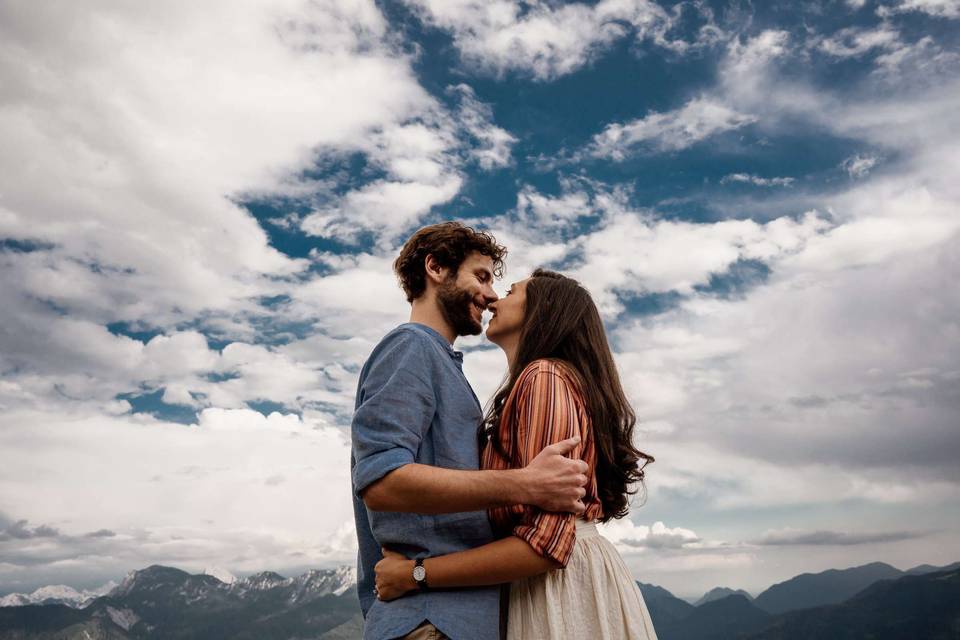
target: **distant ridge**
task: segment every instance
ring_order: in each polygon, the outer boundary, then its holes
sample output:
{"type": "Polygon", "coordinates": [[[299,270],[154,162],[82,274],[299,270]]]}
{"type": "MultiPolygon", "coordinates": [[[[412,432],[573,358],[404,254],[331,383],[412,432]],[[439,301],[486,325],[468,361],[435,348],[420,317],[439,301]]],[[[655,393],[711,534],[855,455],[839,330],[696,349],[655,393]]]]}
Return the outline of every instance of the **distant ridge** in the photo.
{"type": "MultiPolygon", "coordinates": [[[[736,638],[743,634],[759,631],[769,623],[771,615],[756,606],[742,594],[733,594],[716,600],[707,602],[697,607],[686,617],[669,630],[669,638],[689,640],[724,640],[736,638]]],[[[660,631],[654,619],[654,625],[660,637],[660,631]]]]}
{"type": "Polygon", "coordinates": [[[783,613],[788,611],[839,603],[879,580],[897,578],[905,574],[901,570],[881,562],[877,562],[842,570],[833,569],[814,574],[806,573],[774,585],[757,596],[754,602],[758,607],[771,614],[783,613]]]}
{"type": "Polygon", "coordinates": [[[753,601],[754,599],[752,595],[746,591],[741,589],[735,590],[724,587],[717,587],[707,592],[707,593],[694,603],[694,606],[699,606],[705,603],[720,599],[730,595],[738,594],[743,596],[749,601],[753,601]]]}
{"type": "Polygon", "coordinates": [[[927,564],[919,565],[908,570],[906,573],[912,575],[918,575],[928,573],[948,571],[958,569],[960,569],[960,562],[956,562],[942,567],[939,567],[927,564]]]}
{"type": "Polygon", "coordinates": [[[883,580],[869,587],[844,603],[792,612],[775,617],[768,628],[759,633],[748,636],[747,640],[858,640],[866,638],[873,640],[901,640],[911,638],[926,640],[956,640],[960,635],[960,568],[947,571],[904,576],[895,580],[883,580]]]}
{"type": "Polygon", "coordinates": [[[692,613],[695,607],[686,601],[676,597],[666,589],[655,585],[638,582],[641,593],[658,632],[661,626],[672,627],[692,613]]]}
{"type": "Polygon", "coordinates": [[[794,602],[790,611],[772,615],[741,594],[732,594],[694,606],[658,586],[638,582],[660,640],[862,640],[877,631],[877,640],[908,638],[944,640],[948,637],[955,640],[960,636],[928,636],[917,633],[884,636],[885,628],[897,628],[897,617],[929,616],[921,626],[936,634],[938,626],[953,624],[960,630],[960,615],[951,612],[949,606],[938,608],[915,602],[918,597],[926,598],[928,603],[943,601],[951,602],[955,588],[945,576],[952,576],[960,563],[954,563],[946,568],[923,565],[911,569],[916,576],[879,563],[874,563],[865,571],[858,571],[861,567],[798,576],[781,584],[793,588],[809,586],[824,588],[837,598],[840,587],[848,586],[852,578],[869,578],[871,570],[883,574],[885,566],[901,575],[875,581],[857,592],[830,604],[811,608],[801,608],[794,602]],[[839,629],[816,625],[819,615],[835,616],[843,619],[839,629]],[[884,610],[867,615],[876,621],[870,626],[861,614],[864,608],[875,607],[884,610]],[[876,603],[877,598],[886,598],[881,605],[876,603]]]}

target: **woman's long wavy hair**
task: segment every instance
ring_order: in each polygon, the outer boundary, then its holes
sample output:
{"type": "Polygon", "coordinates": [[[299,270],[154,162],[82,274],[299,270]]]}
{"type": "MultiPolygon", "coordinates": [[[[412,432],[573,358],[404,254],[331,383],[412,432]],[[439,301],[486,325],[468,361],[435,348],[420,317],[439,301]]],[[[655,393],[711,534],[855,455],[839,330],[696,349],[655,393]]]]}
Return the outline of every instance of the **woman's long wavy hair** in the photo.
{"type": "Polygon", "coordinates": [[[596,474],[598,495],[603,507],[602,521],[624,517],[628,511],[629,495],[636,493],[644,478],[644,466],[655,459],[635,448],[632,441],[636,417],[623,391],[601,318],[589,293],[575,280],[548,270],[536,269],[527,284],[524,317],[516,356],[505,381],[492,399],[480,430],[481,445],[489,441],[499,455],[519,467],[518,451],[505,451],[497,433],[506,401],[525,367],[538,358],[560,359],[575,371],[584,392],[597,454],[596,474]]]}

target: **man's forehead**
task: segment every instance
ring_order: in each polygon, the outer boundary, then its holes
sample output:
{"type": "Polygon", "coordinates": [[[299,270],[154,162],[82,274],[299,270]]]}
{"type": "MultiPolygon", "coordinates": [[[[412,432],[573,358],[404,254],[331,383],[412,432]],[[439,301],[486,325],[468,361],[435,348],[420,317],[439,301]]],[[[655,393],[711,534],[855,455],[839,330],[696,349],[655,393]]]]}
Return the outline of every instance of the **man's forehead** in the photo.
{"type": "Polygon", "coordinates": [[[472,270],[476,270],[480,269],[489,272],[492,277],[493,273],[493,259],[489,256],[474,251],[473,253],[469,254],[464,261],[464,265],[468,266],[472,270]]]}

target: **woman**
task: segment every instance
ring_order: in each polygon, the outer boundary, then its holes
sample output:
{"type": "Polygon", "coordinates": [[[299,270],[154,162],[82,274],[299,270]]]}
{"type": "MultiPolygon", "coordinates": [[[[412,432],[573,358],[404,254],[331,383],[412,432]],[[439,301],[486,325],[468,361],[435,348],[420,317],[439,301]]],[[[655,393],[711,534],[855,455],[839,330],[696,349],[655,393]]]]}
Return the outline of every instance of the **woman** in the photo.
{"type": "MultiPolygon", "coordinates": [[[[657,640],[649,615],[638,588],[612,544],[598,534],[594,522],[626,516],[631,485],[644,479],[639,460],[654,461],[631,444],[635,417],[621,387],[600,316],[588,292],[574,280],[540,268],[528,279],[514,284],[506,296],[489,306],[493,314],[486,336],[506,352],[510,375],[494,397],[480,433],[483,443],[482,466],[486,469],[522,468],[546,446],[577,435],[582,440],[573,454],[591,467],[583,501],[587,509],[581,516],[543,511],[523,504],[489,511],[490,519],[503,538],[482,547],[423,560],[428,588],[479,586],[511,582],[506,634],[510,639],[565,638],[628,638],[632,640],[657,640]]],[[[389,601],[419,587],[412,577],[414,561],[384,549],[384,559],[376,565],[378,598],[389,601]]]]}

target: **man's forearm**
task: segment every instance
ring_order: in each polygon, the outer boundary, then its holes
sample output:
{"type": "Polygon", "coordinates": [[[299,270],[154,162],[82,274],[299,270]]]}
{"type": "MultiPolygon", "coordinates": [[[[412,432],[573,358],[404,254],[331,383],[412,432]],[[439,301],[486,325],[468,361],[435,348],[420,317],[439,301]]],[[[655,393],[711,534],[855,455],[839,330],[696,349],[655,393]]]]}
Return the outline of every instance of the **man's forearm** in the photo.
{"type": "Polygon", "coordinates": [[[367,507],[376,511],[413,512],[427,514],[434,514],[481,510],[526,503],[527,499],[523,469],[478,471],[449,469],[414,463],[410,463],[396,469],[368,487],[361,495],[367,507]]]}

